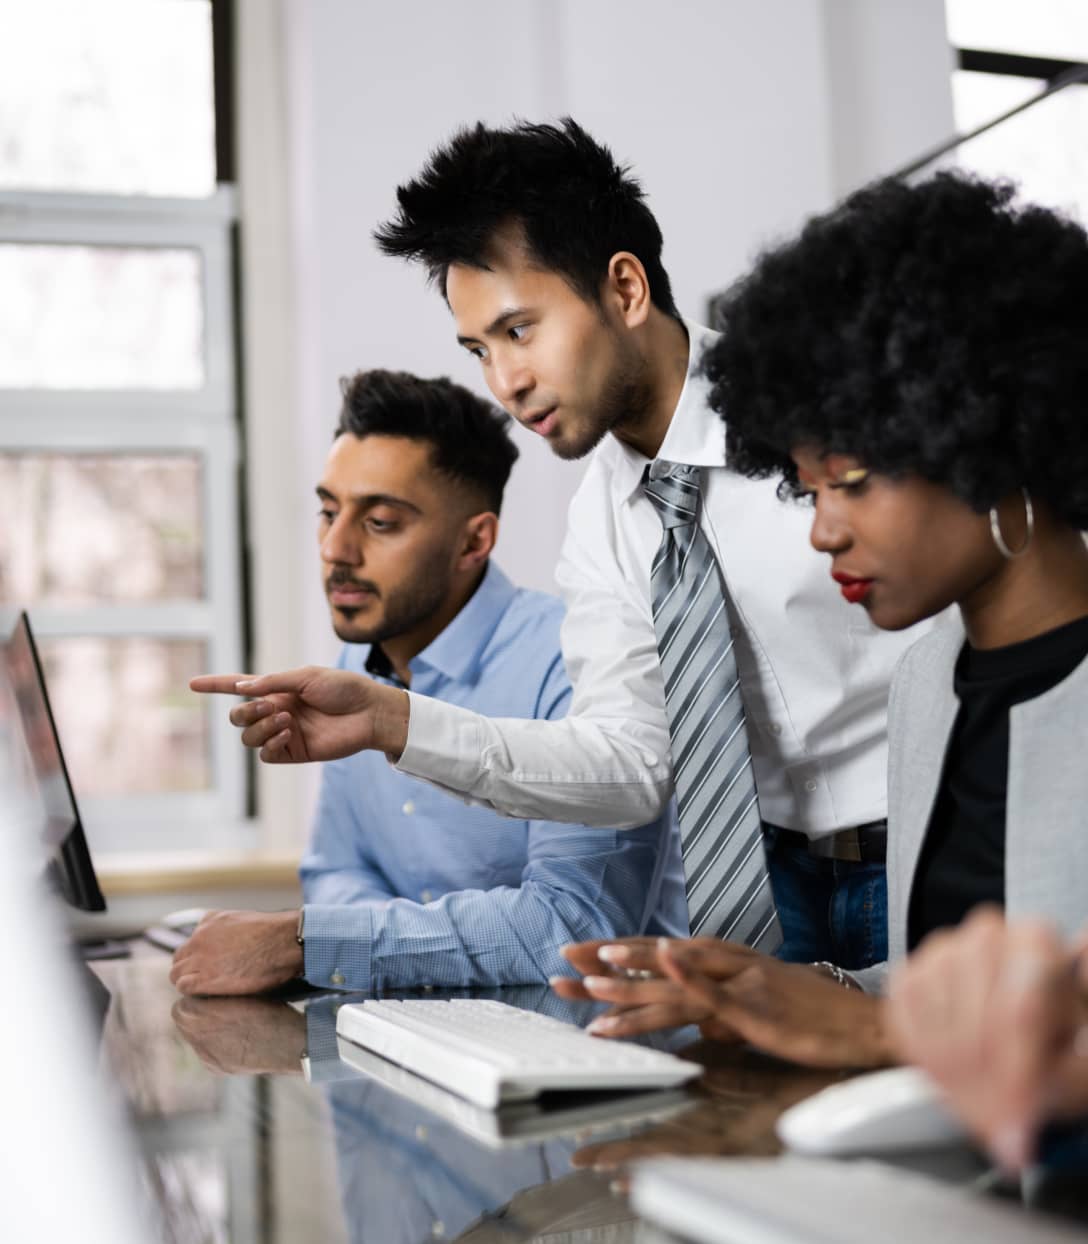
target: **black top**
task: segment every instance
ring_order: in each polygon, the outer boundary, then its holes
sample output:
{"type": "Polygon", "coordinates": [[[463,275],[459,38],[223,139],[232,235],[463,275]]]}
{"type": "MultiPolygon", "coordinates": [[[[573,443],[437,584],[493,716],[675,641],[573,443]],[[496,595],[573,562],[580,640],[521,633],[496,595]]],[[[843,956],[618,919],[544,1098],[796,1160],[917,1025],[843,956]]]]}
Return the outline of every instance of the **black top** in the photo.
{"type": "Polygon", "coordinates": [[[958,924],[973,907],[982,902],[1005,903],[1005,832],[1010,706],[1039,697],[1070,675],[1088,654],[1088,617],[1026,641],[998,649],[976,650],[965,644],[955,666],[954,685],[960,705],[948,748],[942,780],[912,886],[908,924],[908,948],[913,950],[926,934],[937,928],[958,924]]]}

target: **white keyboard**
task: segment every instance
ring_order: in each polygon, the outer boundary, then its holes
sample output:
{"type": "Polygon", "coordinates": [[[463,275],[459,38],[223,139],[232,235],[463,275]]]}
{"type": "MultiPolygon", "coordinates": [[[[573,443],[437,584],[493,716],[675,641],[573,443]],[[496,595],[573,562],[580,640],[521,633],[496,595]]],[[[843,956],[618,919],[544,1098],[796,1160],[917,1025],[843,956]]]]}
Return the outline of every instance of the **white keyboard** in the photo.
{"type": "Polygon", "coordinates": [[[661,1122],[692,1107],[692,1097],[683,1087],[607,1095],[562,1094],[545,1100],[524,1100],[489,1108],[482,1107],[339,1036],[338,1053],[342,1063],[453,1126],[490,1149],[506,1149],[578,1134],[579,1140],[602,1131],[626,1130],[638,1125],[661,1122]]]}
{"type": "Polygon", "coordinates": [[[702,1067],[674,1056],[637,1045],[591,1037],[574,1025],[484,998],[444,1000],[373,1000],[341,1006],[337,1019],[337,1034],[483,1107],[535,1097],[546,1091],[593,1091],[676,1086],[701,1074],[702,1067]]]}
{"type": "Polygon", "coordinates": [[[848,1162],[792,1155],[769,1159],[654,1159],[637,1165],[630,1198],[637,1213],[675,1237],[698,1244],[871,1244],[875,1239],[882,1244],[976,1244],[1075,1244],[1084,1242],[1083,1227],[1041,1214],[1025,1212],[1019,1205],[937,1182],[928,1177],[868,1160],[848,1162]]]}

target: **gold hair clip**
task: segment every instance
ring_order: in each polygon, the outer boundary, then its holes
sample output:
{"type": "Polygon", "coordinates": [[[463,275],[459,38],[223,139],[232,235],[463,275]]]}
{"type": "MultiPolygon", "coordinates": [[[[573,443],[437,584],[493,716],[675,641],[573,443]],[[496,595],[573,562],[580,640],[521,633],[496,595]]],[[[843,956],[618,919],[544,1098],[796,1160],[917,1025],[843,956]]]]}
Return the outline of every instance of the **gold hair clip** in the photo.
{"type": "Polygon", "coordinates": [[[870,473],[869,468],[859,467],[848,470],[844,473],[838,482],[845,485],[855,485],[864,482],[868,477],[870,473]]]}

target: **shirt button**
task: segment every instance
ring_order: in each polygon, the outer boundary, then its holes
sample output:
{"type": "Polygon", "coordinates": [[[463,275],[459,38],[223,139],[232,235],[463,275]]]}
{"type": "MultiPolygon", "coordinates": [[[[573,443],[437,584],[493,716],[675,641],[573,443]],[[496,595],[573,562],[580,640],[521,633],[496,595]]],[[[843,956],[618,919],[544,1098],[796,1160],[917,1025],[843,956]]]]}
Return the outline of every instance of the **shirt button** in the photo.
{"type": "Polygon", "coordinates": [[[432,901],[433,895],[429,889],[426,889],[421,892],[420,898],[422,903],[428,903],[432,901]]]}
{"type": "Polygon", "coordinates": [[[809,779],[804,782],[804,787],[807,792],[815,792],[818,787],[817,781],[813,779],[809,779]]]}
{"type": "Polygon", "coordinates": [[[782,734],[783,728],[780,723],[775,722],[770,725],[769,729],[772,735],[777,737],[782,734]]]}
{"type": "Polygon", "coordinates": [[[414,1132],[416,1139],[421,1142],[427,1141],[428,1131],[424,1125],[420,1124],[415,1127],[414,1132]]]}
{"type": "Polygon", "coordinates": [[[437,1220],[432,1223],[431,1233],[434,1238],[442,1238],[445,1234],[445,1227],[443,1221],[437,1220]]]}
{"type": "Polygon", "coordinates": [[[342,973],[337,970],[332,973],[330,979],[333,985],[340,985],[344,984],[345,979],[342,973]]]}
{"type": "Polygon", "coordinates": [[[409,800],[403,804],[402,809],[403,814],[410,815],[415,812],[415,805],[413,801],[409,800]]]}

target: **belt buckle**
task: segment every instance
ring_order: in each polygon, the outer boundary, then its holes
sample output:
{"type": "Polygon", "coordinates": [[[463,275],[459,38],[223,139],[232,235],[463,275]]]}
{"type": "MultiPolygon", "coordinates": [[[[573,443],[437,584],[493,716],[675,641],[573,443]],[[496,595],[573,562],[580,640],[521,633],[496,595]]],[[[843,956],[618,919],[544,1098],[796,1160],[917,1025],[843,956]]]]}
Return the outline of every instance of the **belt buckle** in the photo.
{"type": "Polygon", "coordinates": [[[851,827],[810,842],[810,851],[818,856],[847,862],[862,862],[862,854],[857,827],[851,827]]]}

